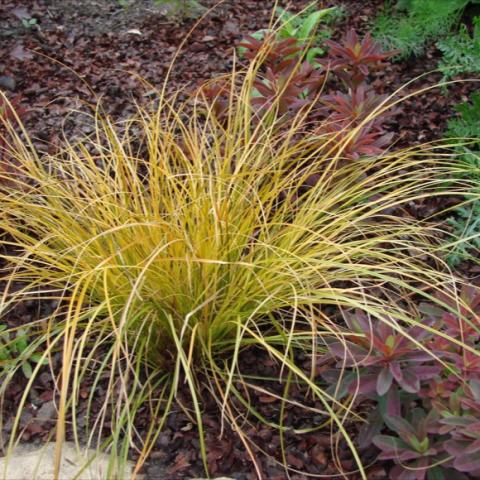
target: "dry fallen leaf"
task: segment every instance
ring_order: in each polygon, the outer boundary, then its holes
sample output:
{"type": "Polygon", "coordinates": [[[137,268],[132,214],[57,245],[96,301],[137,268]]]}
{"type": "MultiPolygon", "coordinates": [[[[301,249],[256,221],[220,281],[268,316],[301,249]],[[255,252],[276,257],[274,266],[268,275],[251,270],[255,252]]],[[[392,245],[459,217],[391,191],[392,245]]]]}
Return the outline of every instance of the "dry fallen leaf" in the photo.
{"type": "Polygon", "coordinates": [[[12,13],[17,19],[22,20],[24,19],[27,20],[31,18],[31,15],[26,8],[22,7],[16,7],[11,11],[12,13]]]}
{"type": "Polygon", "coordinates": [[[21,61],[28,60],[32,59],[33,57],[32,53],[24,49],[23,45],[19,44],[17,44],[12,50],[9,55],[13,58],[21,61]]]}

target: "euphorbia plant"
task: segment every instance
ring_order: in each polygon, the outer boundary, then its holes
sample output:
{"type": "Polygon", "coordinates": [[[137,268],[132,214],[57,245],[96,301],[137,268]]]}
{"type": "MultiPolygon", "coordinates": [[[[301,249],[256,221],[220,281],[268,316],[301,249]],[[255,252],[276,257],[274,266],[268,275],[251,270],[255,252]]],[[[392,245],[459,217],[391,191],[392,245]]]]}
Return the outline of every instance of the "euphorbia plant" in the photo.
{"type": "Polygon", "coordinates": [[[430,479],[468,479],[464,474],[472,475],[475,479],[480,473],[480,384],[476,381],[451,390],[449,396],[441,401],[423,402],[423,409],[414,409],[419,414],[411,415],[407,410],[405,414],[410,419],[411,423],[401,417],[384,416],[384,420],[390,431],[394,432],[399,436],[383,435],[376,435],[373,439],[374,444],[382,451],[379,458],[394,460],[397,465],[390,471],[390,478],[421,480],[426,477],[430,479]]]}
{"type": "Polygon", "coordinates": [[[397,464],[389,473],[389,478],[393,480],[422,480],[426,478],[444,478],[442,465],[449,459],[444,450],[444,445],[440,440],[432,441],[433,437],[429,434],[435,431],[438,419],[434,409],[427,414],[422,408],[414,408],[405,418],[399,417],[385,417],[385,422],[396,435],[376,435],[373,439],[373,443],[382,451],[378,459],[385,460],[394,460],[397,464]]]}
{"type": "Polygon", "coordinates": [[[298,55],[302,50],[302,46],[294,39],[276,40],[274,37],[270,36],[260,40],[248,34],[239,44],[245,51],[244,56],[251,61],[256,61],[260,58],[263,65],[271,70],[275,74],[283,73],[286,69],[291,71],[293,65],[298,62],[298,55]]]}
{"type": "Polygon", "coordinates": [[[370,87],[364,84],[362,84],[350,94],[339,92],[324,95],[320,98],[320,102],[325,110],[325,114],[333,121],[338,122],[349,121],[359,123],[363,121],[374,111],[382,106],[387,99],[387,95],[379,95],[370,87]]]}
{"type": "Polygon", "coordinates": [[[480,334],[480,290],[476,287],[468,285],[463,285],[458,296],[450,292],[440,292],[436,294],[437,299],[444,304],[444,309],[437,306],[434,308],[427,304],[422,304],[420,307],[428,319],[434,319],[442,324],[445,333],[454,338],[461,338],[469,342],[475,342],[479,340],[480,334]]]}
{"type": "Polygon", "coordinates": [[[454,290],[435,293],[437,304],[421,304],[422,324],[408,329],[409,339],[399,339],[394,327],[397,323],[370,319],[362,312],[345,315],[346,330],[339,333],[346,340],[330,342],[329,349],[348,384],[348,389],[338,390],[339,394],[355,393],[357,403],[367,399],[377,404],[368,420],[369,424],[362,428],[361,441],[364,446],[369,438],[381,450],[380,459],[392,459],[396,465],[390,472],[390,478],[406,480],[437,479],[465,479],[480,475],[480,347],[479,323],[480,289],[465,284],[457,295],[454,290]]]}
{"type": "Polygon", "coordinates": [[[321,120],[314,131],[320,136],[325,132],[335,133],[347,139],[345,143],[345,149],[342,154],[350,158],[358,158],[362,156],[372,156],[380,154],[391,141],[393,134],[385,131],[383,124],[390,116],[394,115],[396,111],[382,111],[382,107],[387,101],[387,95],[377,95],[370,86],[362,84],[353,90],[351,89],[346,93],[337,92],[330,95],[322,95],[318,102],[323,106],[315,112],[321,120]],[[379,111],[383,113],[374,115],[372,114],[379,111]]]}
{"type": "Polygon", "coordinates": [[[334,342],[329,345],[330,352],[338,361],[337,367],[356,367],[360,368],[359,382],[352,381],[349,388],[351,392],[357,391],[361,394],[370,394],[375,393],[380,396],[385,395],[390,389],[395,381],[400,388],[409,393],[419,393],[421,381],[433,378],[440,372],[441,367],[433,364],[432,354],[418,348],[418,342],[422,342],[430,335],[426,329],[418,326],[408,328],[400,327],[393,319],[377,320],[369,319],[363,311],[358,311],[353,314],[346,314],[345,319],[349,331],[356,335],[349,335],[349,340],[342,342],[334,342]]]}
{"type": "Polygon", "coordinates": [[[441,424],[440,431],[448,433],[449,439],[445,441],[445,449],[453,458],[453,466],[456,470],[476,476],[480,476],[480,381],[476,380],[472,380],[465,386],[457,397],[457,409],[453,412],[447,408],[440,411],[443,417],[439,423],[441,424]]]}
{"type": "Polygon", "coordinates": [[[385,52],[378,43],[374,41],[368,32],[361,41],[355,30],[350,30],[347,34],[345,39],[341,43],[328,40],[325,42],[329,49],[327,57],[319,60],[324,67],[334,72],[346,83],[348,87],[354,90],[362,84],[373,70],[377,70],[382,67],[382,63],[396,54],[397,52],[393,51],[385,52]]]}
{"type": "Polygon", "coordinates": [[[284,69],[283,75],[275,75],[274,71],[268,68],[264,76],[255,80],[254,86],[257,92],[251,101],[252,105],[259,111],[271,110],[275,106],[279,116],[287,113],[291,114],[312,102],[323,84],[325,78],[319,71],[314,69],[308,62],[303,62],[298,69],[295,64],[288,69],[284,69]]]}
{"type": "Polygon", "coordinates": [[[444,442],[445,451],[454,458],[453,462],[453,466],[457,471],[466,473],[476,477],[480,476],[480,420],[478,416],[475,417],[452,417],[440,421],[454,427],[450,434],[450,439],[444,442]]]}
{"type": "Polygon", "coordinates": [[[334,134],[340,137],[344,146],[340,154],[348,158],[379,155],[390,142],[392,135],[386,132],[383,126],[386,119],[395,112],[387,112],[386,104],[388,99],[385,95],[378,95],[368,83],[368,74],[382,67],[382,62],[391,57],[395,52],[383,52],[368,34],[362,41],[352,29],[341,43],[328,42],[329,52],[313,64],[305,59],[307,45],[293,38],[284,39],[278,38],[272,33],[259,38],[247,35],[240,44],[246,59],[259,61],[261,65],[254,83],[255,89],[251,102],[258,113],[275,106],[277,115],[288,121],[301,108],[310,112],[309,119],[313,133],[319,137],[334,134]],[[339,77],[345,88],[345,92],[330,92],[332,75],[339,77]]]}

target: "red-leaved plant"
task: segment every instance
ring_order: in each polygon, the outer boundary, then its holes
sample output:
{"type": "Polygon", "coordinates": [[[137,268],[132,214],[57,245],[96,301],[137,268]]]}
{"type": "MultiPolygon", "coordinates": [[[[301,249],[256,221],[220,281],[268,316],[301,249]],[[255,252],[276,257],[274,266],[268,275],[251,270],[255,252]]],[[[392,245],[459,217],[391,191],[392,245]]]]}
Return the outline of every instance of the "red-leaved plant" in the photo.
{"type": "Polygon", "coordinates": [[[360,448],[372,442],[380,449],[379,459],[394,461],[395,465],[388,474],[391,480],[464,479],[480,477],[480,363],[478,353],[480,346],[480,290],[471,286],[464,286],[457,297],[451,292],[437,296],[445,308],[421,304],[421,326],[408,327],[402,326],[403,333],[396,332],[399,325],[390,319],[379,320],[369,319],[363,312],[345,314],[348,341],[332,340],[328,346],[335,369],[323,373],[325,380],[342,379],[342,386],[336,389],[337,397],[355,393],[357,404],[367,400],[376,405],[359,435],[360,448]]]}
{"type": "Polygon", "coordinates": [[[343,41],[339,43],[327,39],[325,43],[329,48],[328,56],[322,59],[319,59],[319,63],[329,70],[334,71],[353,91],[364,83],[371,71],[382,68],[382,62],[399,53],[395,51],[383,52],[381,46],[373,40],[370,33],[367,33],[361,41],[354,30],[350,30],[343,41]]]}
{"type": "Polygon", "coordinates": [[[385,417],[385,422],[390,430],[397,435],[376,435],[373,439],[373,443],[382,451],[378,459],[393,460],[398,464],[389,471],[389,478],[397,480],[423,480],[428,472],[432,473],[433,469],[438,469],[437,465],[443,465],[448,459],[443,443],[438,439],[431,435],[436,429],[438,419],[436,411],[432,410],[427,414],[422,408],[415,408],[407,413],[405,419],[399,416],[385,417]]]}
{"type": "MultiPolygon", "coordinates": [[[[384,61],[391,57],[396,52],[383,52],[378,44],[374,42],[368,33],[361,41],[352,29],[341,43],[327,41],[329,51],[326,56],[313,62],[305,61],[307,45],[301,45],[294,39],[281,39],[272,34],[260,40],[247,35],[240,44],[246,59],[261,61],[261,66],[253,83],[254,88],[251,103],[259,115],[273,111],[279,117],[286,121],[302,108],[309,108],[311,113],[308,123],[312,125],[313,134],[318,136],[319,142],[338,134],[338,144],[342,146],[339,155],[346,158],[358,158],[362,156],[372,156],[381,153],[391,140],[391,134],[387,134],[383,126],[386,119],[394,113],[385,108],[386,96],[378,95],[368,83],[368,77],[370,73],[382,67],[384,61]],[[329,92],[330,88],[338,88],[338,79],[346,91],[329,92]]],[[[219,90],[202,88],[202,95],[214,105],[213,109],[220,117],[226,113],[223,106],[226,102],[225,96],[219,95],[219,90]]]]}
{"type": "Polygon", "coordinates": [[[407,393],[419,393],[421,381],[431,379],[438,375],[441,369],[439,365],[433,365],[434,361],[431,354],[421,350],[409,337],[417,342],[421,342],[431,335],[426,330],[420,327],[412,327],[400,333],[394,328],[395,322],[391,320],[369,320],[364,312],[358,311],[354,314],[346,314],[345,320],[349,328],[349,332],[360,334],[345,342],[334,342],[329,345],[330,352],[338,361],[337,367],[352,367],[359,368],[361,373],[357,382],[353,380],[349,386],[350,393],[385,395],[390,389],[394,382],[407,393]]]}

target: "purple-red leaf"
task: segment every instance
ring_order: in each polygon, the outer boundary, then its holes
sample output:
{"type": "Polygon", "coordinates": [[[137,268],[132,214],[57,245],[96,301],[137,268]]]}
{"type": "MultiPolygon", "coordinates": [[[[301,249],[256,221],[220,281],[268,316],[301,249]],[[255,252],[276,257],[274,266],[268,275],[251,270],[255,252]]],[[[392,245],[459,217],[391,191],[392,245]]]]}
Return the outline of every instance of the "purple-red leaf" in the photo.
{"type": "Polygon", "coordinates": [[[393,379],[393,375],[388,367],[384,367],[381,371],[377,378],[376,389],[378,395],[381,396],[385,395],[391,387],[393,379]]]}

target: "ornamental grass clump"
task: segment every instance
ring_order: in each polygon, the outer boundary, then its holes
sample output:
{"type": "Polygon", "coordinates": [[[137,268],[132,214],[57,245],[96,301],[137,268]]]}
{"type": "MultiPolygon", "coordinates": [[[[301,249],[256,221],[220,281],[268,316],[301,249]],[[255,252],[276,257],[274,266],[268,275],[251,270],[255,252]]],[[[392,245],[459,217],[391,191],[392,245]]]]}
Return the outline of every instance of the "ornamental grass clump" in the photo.
{"type": "MultiPolygon", "coordinates": [[[[2,396],[29,354],[41,353],[19,405],[10,440],[11,448],[21,431],[19,417],[44,360],[48,360],[56,380],[57,429],[57,470],[66,433],[79,441],[78,409],[87,404],[88,442],[112,454],[110,478],[133,450],[139,472],[174,406],[184,409],[198,429],[202,454],[206,457],[202,418],[205,394],[216,401],[221,419],[239,434],[257,469],[253,447],[244,430],[255,409],[247,393],[258,387],[253,379],[242,375],[242,354],[252,348],[264,350],[279,367],[278,379],[266,378],[261,385],[265,393],[280,382],[284,392],[278,399],[279,407],[299,402],[288,394],[293,381],[321,406],[314,409],[350,448],[363,478],[367,475],[344,422],[359,417],[350,410],[351,401],[330,393],[315,373],[316,357],[328,351],[324,338],[337,335],[335,309],[354,309],[380,321],[391,320],[397,333],[411,336],[409,327],[423,328],[418,316],[409,307],[414,296],[432,299],[436,286],[453,280],[434,269],[437,229],[400,214],[402,205],[438,193],[452,167],[448,156],[425,148],[421,156],[410,150],[344,161],[342,152],[356,132],[305,134],[302,109],[288,125],[273,115],[257,116],[250,103],[256,65],[231,77],[226,118],[219,123],[212,107],[199,101],[182,104],[161,95],[155,111],[138,108],[138,115],[118,125],[99,113],[95,115],[96,134],[77,143],[67,143],[59,154],[40,158],[31,144],[9,127],[8,146],[17,168],[0,187],[3,276],[5,285],[0,306],[4,318],[19,302],[55,300],[57,310],[22,327],[31,333],[30,347],[2,372],[2,396]],[[299,350],[311,358],[311,371],[305,371],[295,359],[299,350]],[[99,412],[93,408],[99,384],[107,391],[99,412]],[[151,422],[140,432],[136,419],[147,411],[151,422]],[[190,402],[178,401],[177,393],[186,384],[190,402]],[[91,388],[84,399],[87,379],[91,388]]],[[[281,412],[277,421],[264,421],[285,432],[281,412]]]]}

